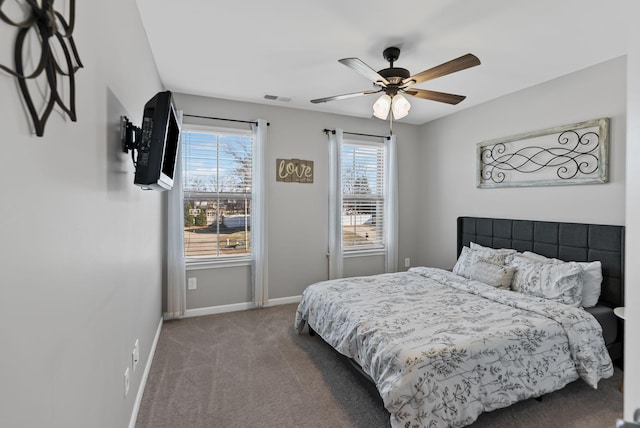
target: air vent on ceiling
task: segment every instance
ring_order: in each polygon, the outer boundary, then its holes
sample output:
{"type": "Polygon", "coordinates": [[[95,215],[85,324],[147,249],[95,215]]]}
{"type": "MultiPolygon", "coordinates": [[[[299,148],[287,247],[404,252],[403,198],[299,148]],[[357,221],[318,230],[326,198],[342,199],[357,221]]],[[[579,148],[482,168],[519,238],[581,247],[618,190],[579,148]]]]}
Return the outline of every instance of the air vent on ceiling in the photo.
{"type": "Polygon", "coordinates": [[[281,97],[279,96],[266,94],[264,97],[265,99],[273,101],[290,102],[292,98],[288,97],[281,97]]]}

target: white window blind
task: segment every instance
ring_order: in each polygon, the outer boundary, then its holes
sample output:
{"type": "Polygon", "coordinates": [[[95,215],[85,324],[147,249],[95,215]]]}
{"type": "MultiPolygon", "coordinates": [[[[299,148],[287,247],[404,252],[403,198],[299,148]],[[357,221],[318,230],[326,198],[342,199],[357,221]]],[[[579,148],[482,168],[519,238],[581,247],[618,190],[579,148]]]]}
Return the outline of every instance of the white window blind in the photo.
{"type": "Polygon", "coordinates": [[[384,215],[384,148],[382,144],[344,141],[341,153],[342,211],[343,244],[345,251],[384,247],[384,237],[383,233],[384,215]]]}
{"type": "Polygon", "coordinates": [[[233,133],[185,129],[182,133],[182,162],[184,201],[184,248],[186,261],[201,261],[205,259],[249,255],[251,250],[251,231],[252,149],[253,139],[251,134],[233,133]]]}

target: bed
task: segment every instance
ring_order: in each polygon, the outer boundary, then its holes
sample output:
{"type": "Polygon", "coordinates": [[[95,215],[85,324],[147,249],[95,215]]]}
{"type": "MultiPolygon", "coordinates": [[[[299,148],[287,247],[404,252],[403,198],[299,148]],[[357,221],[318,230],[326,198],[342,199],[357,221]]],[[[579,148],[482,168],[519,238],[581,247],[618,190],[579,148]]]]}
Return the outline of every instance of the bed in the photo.
{"type": "Polygon", "coordinates": [[[340,353],[350,358],[375,385],[390,415],[392,427],[459,427],[471,424],[481,413],[508,406],[515,402],[555,391],[580,378],[596,389],[598,381],[613,374],[612,362],[622,355],[622,333],[611,308],[623,305],[624,227],[602,225],[462,217],[458,221],[458,261],[453,271],[424,267],[413,268],[406,272],[324,281],[307,287],[296,312],[294,325],[300,333],[306,325],[340,353]],[[585,264],[598,261],[601,266],[602,282],[598,300],[588,310],[568,299],[576,297],[582,290],[563,293],[560,300],[542,297],[526,287],[543,282],[533,278],[547,272],[563,272],[563,282],[576,268],[575,263],[585,264]],[[508,248],[502,268],[518,276],[519,292],[484,282],[464,271],[465,267],[486,274],[484,262],[494,256],[501,257],[508,248]],[[548,260],[512,267],[526,251],[548,260]],[[533,271],[533,277],[524,274],[533,271]]]}

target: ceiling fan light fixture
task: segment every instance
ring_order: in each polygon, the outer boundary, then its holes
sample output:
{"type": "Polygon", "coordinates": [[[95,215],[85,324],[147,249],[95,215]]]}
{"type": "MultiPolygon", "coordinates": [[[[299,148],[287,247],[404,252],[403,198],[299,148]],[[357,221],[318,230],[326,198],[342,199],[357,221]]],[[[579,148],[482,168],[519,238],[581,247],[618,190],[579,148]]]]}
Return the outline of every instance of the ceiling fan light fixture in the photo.
{"type": "Polygon", "coordinates": [[[408,115],[411,106],[408,100],[401,94],[398,94],[393,97],[391,107],[393,113],[393,117],[397,120],[401,119],[408,115]]]}
{"type": "Polygon", "coordinates": [[[388,116],[390,109],[392,100],[390,96],[386,94],[382,94],[373,105],[373,112],[374,116],[382,120],[386,120],[388,116]]]}

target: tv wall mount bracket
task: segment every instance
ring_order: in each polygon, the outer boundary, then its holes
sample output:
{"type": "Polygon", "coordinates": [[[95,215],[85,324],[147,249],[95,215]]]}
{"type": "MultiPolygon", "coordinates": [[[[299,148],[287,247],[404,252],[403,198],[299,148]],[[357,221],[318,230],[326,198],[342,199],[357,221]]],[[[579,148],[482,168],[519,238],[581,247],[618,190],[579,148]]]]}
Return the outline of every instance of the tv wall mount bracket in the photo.
{"type": "Polygon", "coordinates": [[[140,127],[133,125],[126,116],[121,116],[120,119],[121,136],[122,148],[123,152],[127,153],[131,150],[138,150],[140,145],[141,135],[142,131],[140,127]]]}
{"type": "Polygon", "coordinates": [[[142,137],[142,130],[140,127],[136,126],[125,116],[120,116],[120,126],[122,150],[125,154],[131,151],[131,156],[134,167],[136,166],[135,152],[139,151],[142,137]]]}

